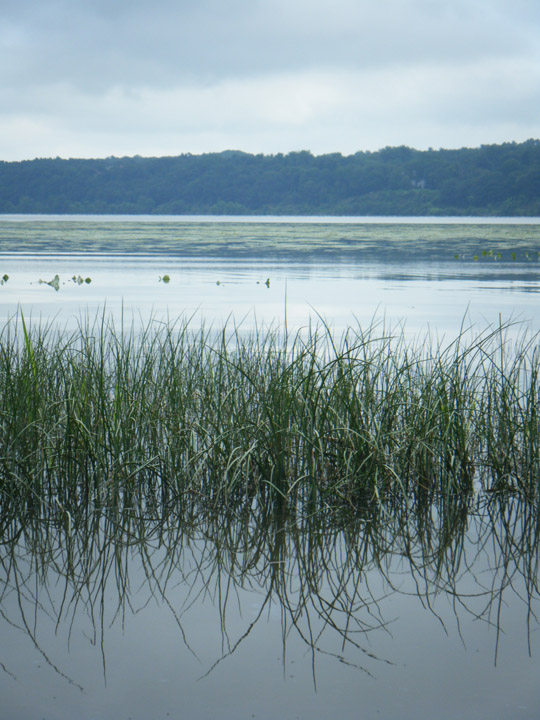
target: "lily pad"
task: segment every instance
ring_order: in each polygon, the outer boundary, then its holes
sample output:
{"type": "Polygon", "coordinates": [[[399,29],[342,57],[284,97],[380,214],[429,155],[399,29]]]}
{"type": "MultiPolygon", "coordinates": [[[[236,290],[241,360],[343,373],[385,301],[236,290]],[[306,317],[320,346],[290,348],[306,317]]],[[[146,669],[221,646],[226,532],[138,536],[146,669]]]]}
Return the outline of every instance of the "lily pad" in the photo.
{"type": "Polygon", "coordinates": [[[46,284],[52,287],[57,291],[59,290],[60,284],[60,279],[58,274],[57,273],[51,281],[43,281],[41,278],[39,281],[40,284],[46,284]]]}

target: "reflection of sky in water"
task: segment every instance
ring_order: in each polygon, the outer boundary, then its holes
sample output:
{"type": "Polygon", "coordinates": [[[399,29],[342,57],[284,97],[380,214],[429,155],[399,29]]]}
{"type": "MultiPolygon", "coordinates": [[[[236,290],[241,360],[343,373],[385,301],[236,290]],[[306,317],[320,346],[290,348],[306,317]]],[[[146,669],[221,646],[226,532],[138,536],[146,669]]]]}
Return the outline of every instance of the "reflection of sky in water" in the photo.
{"type": "MultiPolygon", "coordinates": [[[[448,594],[434,582],[424,582],[420,567],[414,570],[398,554],[385,563],[384,574],[374,565],[349,575],[340,592],[346,608],[348,593],[358,592],[357,616],[369,632],[350,634],[367,652],[342,644],[339,634],[323,624],[309,598],[296,619],[303,634],[313,633],[319,648],[314,657],[318,691],[314,693],[311,650],[291,623],[289,612],[274,601],[253,625],[265,600],[268,585],[259,588],[255,569],[245,571],[244,588],[212,569],[212,563],[202,562],[201,572],[190,574],[201,559],[195,546],[181,567],[160,566],[154,554],[146,559],[146,572],[152,567],[158,572],[149,586],[136,553],[126,565],[124,580],[129,602],[121,606],[113,572],[108,576],[103,621],[107,686],[104,682],[100,637],[100,587],[89,586],[95,595],[94,621],[98,626],[97,638],[85,603],[86,591],[79,597],[75,623],[54,624],[66,585],[49,569],[48,593],[41,589],[42,612],[24,597],[22,603],[42,649],[56,666],[85,687],[85,694],[53,670],[22,630],[1,620],[2,648],[10,648],[2,660],[16,679],[0,671],[0,689],[6,718],[35,717],[36,706],[40,717],[70,720],[74,717],[143,720],[172,717],[206,720],[213,718],[310,718],[317,720],[338,717],[348,720],[381,716],[388,720],[452,720],[458,718],[535,719],[539,698],[537,679],[538,634],[531,634],[533,660],[528,656],[526,590],[511,560],[512,586],[503,590],[499,655],[494,664],[499,582],[487,568],[494,561],[488,546],[476,559],[474,546],[466,542],[463,551],[471,568],[450,581],[448,594]],[[236,650],[202,678],[220,656],[240,640],[236,650]],[[479,618],[492,601],[491,621],[479,618]],[[157,578],[166,586],[166,602],[161,598],[157,578]],[[340,661],[339,656],[363,667],[364,671],[340,661]],[[289,628],[284,639],[282,617],[289,628]],[[358,716],[359,703],[366,714],[358,716]]],[[[4,616],[21,625],[17,592],[3,598],[4,616]]],[[[316,593],[330,600],[337,589],[322,581],[316,593]]],[[[296,582],[291,576],[288,597],[294,613],[296,582]]],[[[69,585],[64,599],[66,616],[71,616],[69,585]]],[[[339,625],[346,620],[335,612],[332,617],[339,625]]],[[[29,591],[38,592],[39,583],[30,582],[29,591]]],[[[458,565],[464,571],[464,557],[458,565]]]]}
{"type": "Polygon", "coordinates": [[[404,321],[409,333],[423,332],[429,327],[432,332],[456,334],[465,315],[480,328],[512,318],[529,322],[538,330],[540,318],[537,309],[540,270],[535,267],[481,266],[463,263],[398,266],[372,264],[299,262],[250,260],[235,261],[183,259],[164,257],[115,257],[97,256],[26,257],[2,256],[2,268],[10,278],[0,289],[0,317],[4,321],[21,307],[27,316],[56,317],[61,324],[72,324],[73,318],[105,308],[118,319],[123,309],[125,316],[147,319],[153,314],[157,318],[195,317],[195,322],[220,325],[232,316],[247,330],[258,324],[283,323],[286,315],[289,329],[296,329],[321,315],[337,332],[358,321],[364,326],[374,317],[385,318],[391,326],[404,321]],[[50,279],[59,274],[61,284],[59,292],[37,281],[50,279]],[[92,278],[92,284],[77,285],[71,279],[73,275],[92,278]],[[164,274],[171,276],[168,284],[159,281],[164,274]],[[264,284],[270,277],[270,288],[264,284]]]}

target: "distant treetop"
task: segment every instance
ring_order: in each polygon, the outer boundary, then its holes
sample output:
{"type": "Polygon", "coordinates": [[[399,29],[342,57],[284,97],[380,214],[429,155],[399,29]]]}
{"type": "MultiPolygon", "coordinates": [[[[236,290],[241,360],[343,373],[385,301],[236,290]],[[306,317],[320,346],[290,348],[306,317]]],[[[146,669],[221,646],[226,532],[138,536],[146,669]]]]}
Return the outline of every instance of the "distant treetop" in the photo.
{"type": "Polygon", "coordinates": [[[0,213],[68,213],[337,215],[465,215],[540,216],[540,139],[531,139],[521,143],[512,142],[469,149],[419,151],[405,146],[384,148],[376,152],[360,152],[346,156],[336,153],[315,156],[306,150],[275,155],[251,154],[236,150],[196,155],[188,153],[173,157],[109,157],[101,159],[39,159],[17,162],[0,162],[0,213]]]}

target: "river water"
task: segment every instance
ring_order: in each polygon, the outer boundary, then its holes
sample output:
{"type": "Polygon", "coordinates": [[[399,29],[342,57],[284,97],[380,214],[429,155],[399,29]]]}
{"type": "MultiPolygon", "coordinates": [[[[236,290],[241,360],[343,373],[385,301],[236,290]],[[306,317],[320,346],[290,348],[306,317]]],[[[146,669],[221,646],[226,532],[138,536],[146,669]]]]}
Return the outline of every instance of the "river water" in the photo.
{"type": "Polygon", "coordinates": [[[278,520],[250,525],[230,518],[208,524],[202,515],[195,530],[174,516],[174,522],[138,521],[118,533],[105,523],[98,532],[69,532],[51,519],[38,529],[26,527],[24,541],[5,542],[2,551],[1,688],[3,718],[89,719],[207,718],[325,718],[411,720],[429,718],[509,719],[538,717],[538,539],[532,528],[539,512],[513,501],[502,513],[493,505],[470,507],[465,522],[434,517],[420,530],[398,518],[351,522],[345,530],[313,520],[305,530],[278,520]]]}
{"type": "Polygon", "coordinates": [[[25,314],[73,325],[76,318],[103,310],[119,319],[121,314],[145,322],[150,318],[193,318],[195,322],[220,325],[232,317],[247,330],[258,324],[279,323],[293,329],[322,318],[338,331],[359,322],[363,325],[384,317],[390,325],[403,324],[411,335],[428,330],[440,334],[457,333],[465,317],[479,329],[511,319],[529,322],[535,330],[539,328],[538,295],[540,288],[540,226],[530,221],[428,221],[415,218],[413,222],[334,218],[300,219],[217,219],[62,217],[36,219],[25,216],[13,216],[0,222],[0,274],[10,276],[0,289],[0,320],[4,322],[21,308],[25,314]],[[58,289],[48,284],[58,275],[58,289]]]}
{"type": "MultiPolygon", "coordinates": [[[[182,517],[109,520],[100,516],[91,528],[74,530],[54,515],[2,517],[0,620],[0,717],[18,720],[209,718],[389,720],[537,719],[539,703],[538,510],[516,501],[505,505],[471,499],[466,508],[434,508],[421,521],[405,507],[403,517],[352,521],[345,527],[314,520],[299,528],[296,521],[201,517],[195,526],[182,517]]],[[[475,332],[513,320],[534,331],[540,330],[540,220],[388,219],[12,217],[0,219],[0,320],[5,322],[22,310],[29,322],[50,322],[73,330],[82,318],[105,312],[119,323],[187,319],[194,325],[236,323],[247,332],[260,325],[274,325],[294,331],[311,322],[327,322],[338,334],[350,325],[383,322],[413,337],[424,334],[452,339],[464,324],[475,332]]]]}

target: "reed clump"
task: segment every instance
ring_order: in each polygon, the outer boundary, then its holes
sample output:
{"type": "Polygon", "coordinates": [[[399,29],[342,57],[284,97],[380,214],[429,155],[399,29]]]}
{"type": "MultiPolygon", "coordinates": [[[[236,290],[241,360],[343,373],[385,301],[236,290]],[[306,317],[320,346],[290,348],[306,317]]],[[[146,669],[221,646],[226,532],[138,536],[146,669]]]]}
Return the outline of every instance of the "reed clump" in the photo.
{"type": "Polygon", "coordinates": [[[345,507],[357,512],[406,500],[418,507],[480,492],[518,493],[532,501],[537,500],[540,475],[539,356],[537,338],[524,335],[511,342],[504,326],[465,340],[464,331],[454,342],[443,346],[425,338],[410,344],[402,332],[387,333],[383,326],[350,329],[337,339],[324,324],[289,335],[274,328],[245,335],[232,324],[221,330],[192,329],[188,323],[150,323],[143,328],[119,327],[104,316],[81,323],[73,334],[30,323],[19,315],[4,326],[0,340],[0,480],[2,511],[11,506],[19,514],[42,503],[54,503],[70,519],[82,507],[162,508],[169,503],[199,503],[200,507],[249,507],[270,502],[304,513],[322,513],[345,507]]]}

